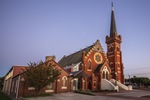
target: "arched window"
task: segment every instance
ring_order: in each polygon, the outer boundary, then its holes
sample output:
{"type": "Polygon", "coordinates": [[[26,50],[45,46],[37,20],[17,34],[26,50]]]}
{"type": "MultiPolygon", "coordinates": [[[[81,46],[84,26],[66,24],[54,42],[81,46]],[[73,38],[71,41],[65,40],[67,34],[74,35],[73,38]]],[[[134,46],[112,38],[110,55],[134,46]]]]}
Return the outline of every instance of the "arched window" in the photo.
{"type": "Polygon", "coordinates": [[[65,75],[62,79],[63,83],[63,87],[67,87],[67,77],[65,75]]]}
{"type": "Polygon", "coordinates": [[[94,80],[94,87],[96,87],[96,80],[94,80]]]}
{"type": "Polygon", "coordinates": [[[53,84],[51,82],[47,87],[48,90],[53,90],[53,84]]]}
{"type": "Polygon", "coordinates": [[[92,61],[88,60],[88,69],[91,69],[91,62],[92,61]]]}
{"type": "Polygon", "coordinates": [[[109,80],[109,72],[106,66],[105,66],[102,71],[103,77],[103,79],[105,79],[109,80]]]}

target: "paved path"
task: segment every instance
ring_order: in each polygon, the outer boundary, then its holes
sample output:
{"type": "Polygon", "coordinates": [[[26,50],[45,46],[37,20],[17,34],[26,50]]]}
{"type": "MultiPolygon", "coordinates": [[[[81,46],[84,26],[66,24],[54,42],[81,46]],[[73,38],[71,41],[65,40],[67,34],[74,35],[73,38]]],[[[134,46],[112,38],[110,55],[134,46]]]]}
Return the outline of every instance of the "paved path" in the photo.
{"type": "Polygon", "coordinates": [[[140,90],[133,90],[131,91],[127,91],[115,93],[109,93],[109,95],[116,95],[121,96],[134,97],[140,97],[149,95],[150,97],[150,91],[140,90]]]}
{"type": "Polygon", "coordinates": [[[56,94],[53,96],[44,97],[40,97],[25,99],[28,100],[134,100],[132,99],[119,98],[107,96],[93,96],[80,94],[74,93],[62,93],[60,94],[56,94]]]}
{"type": "Polygon", "coordinates": [[[93,93],[97,96],[84,95],[84,94],[71,93],[71,92],[66,93],[54,94],[54,96],[42,97],[29,98],[25,100],[150,100],[150,98],[143,98],[143,96],[150,96],[150,91],[140,90],[133,90],[131,91],[123,91],[119,92],[107,93],[93,93]]]}
{"type": "Polygon", "coordinates": [[[141,100],[150,100],[150,91],[140,90],[134,90],[130,91],[125,91],[110,93],[104,93],[106,94],[99,93],[95,93],[95,95],[100,95],[113,97],[124,98],[128,99],[141,100]],[[142,96],[144,96],[149,96],[149,99],[148,97],[146,98],[142,96]]]}

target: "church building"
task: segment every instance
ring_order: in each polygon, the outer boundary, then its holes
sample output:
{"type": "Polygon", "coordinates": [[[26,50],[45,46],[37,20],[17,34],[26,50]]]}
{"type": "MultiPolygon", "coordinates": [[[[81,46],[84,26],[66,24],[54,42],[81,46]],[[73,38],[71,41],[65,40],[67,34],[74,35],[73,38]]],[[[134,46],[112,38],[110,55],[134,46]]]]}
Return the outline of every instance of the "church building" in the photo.
{"type": "MultiPolygon", "coordinates": [[[[44,88],[42,92],[45,93],[52,93],[69,92],[77,90],[83,90],[81,91],[90,90],[94,91],[97,90],[117,90],[121,89],[128,90],[130,89],[128,87],[124,85],[124,68],[122,60],[121,44],[122,40],[121,35],[118,35],[117,28],[115,20],[115,17],[113,5],[112,6],[111,14],[110,33],[106,38],[107,49],[107,53],[105,53],[102,46],[101,45],[100,40],[95,40],[97,41],[93,44],[81,50],[66,56],[62,57],[60,61],[57,63],[54,56],[47,56],[45,61],[45,65],[46,64],[52,63],[56,65],[56,68],[61,69],[61,74],[57,80],[53,83],[44,88]]],[[[29,95],[33,93],[34,93],[34,87],[31,87],[26,84],[29,81],[22,74],[26,72],[20,69],[24,69],[29,66],[13,66],[6,75],[4,80],[4,84],[3,91],[9,95],[13,96],[16,98],[21,97],[19,96],[29,95]]]]}
{"type": "Polygon", "coordinates": [[[111,79],[111,70],[109,66],[108,60],[98,39],[94,44],[77,52],[67,56],[65,56],[57,63],[60,65],[66,70],[69,72],[71,77],[73,77],[72,83],[73,87],[73,90],[88,90],[86,89],[93,90],[97,90],[101,88],[101,79],[107,79],[107,80],[111,79]]]}
{"type": "Polygon", "coordinates": [[[105,83],[112,84],[108,82],[110,81],[108,80],[113,79],[121,83],[124,83],[124,73],[122,59],[122,55],[120,45],[122,41],[121,36],[122,35],[118,35],[117,30],[115,19],[114,10],[113,6],[112,4],[111,18],[110,31],[110,35],[108,36],[106,36],[107,50],[107,56],[105,53],[103,49],[99,40],[98,40],[92,45],[77,52],[67,56],[64,56],[58,63],[72,75],[73,79],[73,90],[79,90],[77,89],[83,90],[87,89],[92,90],[99,90],[104,89],[103,84],[103,83],[107,84],[105,83]]]}

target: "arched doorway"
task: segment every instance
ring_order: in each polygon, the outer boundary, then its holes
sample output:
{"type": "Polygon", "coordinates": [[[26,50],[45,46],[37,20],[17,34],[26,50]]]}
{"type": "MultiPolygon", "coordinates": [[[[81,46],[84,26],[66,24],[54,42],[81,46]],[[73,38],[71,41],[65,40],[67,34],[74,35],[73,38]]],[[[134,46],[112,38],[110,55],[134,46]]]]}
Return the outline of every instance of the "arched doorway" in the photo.
{"type": "Polygon", "coordinates": [[[90,80],[88,83],[88,89],[91,90],[92,90],[92,82],[90,80]]]}
{"type": "Polygon", "coordinates": [[[106,66],[102,69],[102,73],[103,77],[102,75],[103,79],[105,79],[109,80],[109,72],[106,66]]]}
{"type": "Polygon", "coordinates": [[[82,78],[80,78],[82,77],[78,78],[78,90],[82,90],[82,78]]]}

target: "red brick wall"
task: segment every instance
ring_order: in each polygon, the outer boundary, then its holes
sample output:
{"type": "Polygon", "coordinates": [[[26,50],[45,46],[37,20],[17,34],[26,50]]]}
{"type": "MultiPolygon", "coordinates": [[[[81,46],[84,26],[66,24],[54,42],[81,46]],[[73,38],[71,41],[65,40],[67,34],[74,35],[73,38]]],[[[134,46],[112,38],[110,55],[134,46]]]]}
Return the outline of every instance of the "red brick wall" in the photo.
{"type": "Polygon", "coordinates": [[[109,61],[109,64],[111,68],[112,72],[112,78],[118,80],[122,82],[120,83],[124,83],[124,73],[122,59],[121,45],[120,47],[121,43],[122,40],[120,35],[116,37],[108,37],[108,36],[106,37],[107,49],[107,57],[109,61]],[[117,75],[115,73],[116,71],[117,75]]]}
{"type": "MultiPolygon", "coordinates": [[[[88,52],[88,55],[83,54],[83,60],[84,64],[83,64],[82,68],[85,72],[87,74],[90,76],[92,76],[92,79],[87,81],[87,88],[88,88],[88,86],[89,82],[88,81],[90,81],[92,82],[92,90],[98,90],[100,87],[101,77],[98,81],[98,77],[100,77],[100,74],[98,73],[99,76],[95,76],[93,72],[94,72],[94,71],[98,65],[94,60],[94,54],[98,52],[96,52],[97,51],[91,50],[89,54],[88,52]],[[91,71],[89,71],[88,67],[88,63],[89,59],[91,62],[91,71]]],[[[106,60],[104,53],[100,52],[102,53],[99,52],[100,53],[102,57],[102,61],[101,64],[103,64],[106,60]]],[[[109,67],[108,63],[107,66],[109,67]]]]}
{"type": "MultiPolygon", "coordinates": [[[[69,74],[63,69],[54,61],[50,61],[49,63],[52,63],[56,65],[55,68],[61,69],[61,76],[60,74],[59,79],[54,82],[53,83],[53,87],[54,93],[58,92],[56,93],[62,92],[66,92],[70,91],[69,88],[70,90],[69,85],[70,85],[69,82],[69,77],[68,79],[69,74]],[[65,75],[67,77],[66,86],[68,88],[64,89],[62,88],[63,80],[62,79],[65,75]]],[[[17,76],[12,80],[16,81],[20,76],[20,79],[24,78],[26,80],[24,81],[20,81],[19,86],[18,97],[23,96],[25,96],[35,94],[35,90],[28,90],[29,85],[28,84],[27,82],[29,81],[22,75],[24,74],[22,74],[17,76]]],[[[42,93],[45,93],[45,90],[47,90],[47,87],[46,87],[42,89],[42,93]]],[[[15,96],[16,94],[17,93],[13,93],[11,94],[15,96]]],[[[49,93],[51,92],[46,92],[49,93]]]]}

